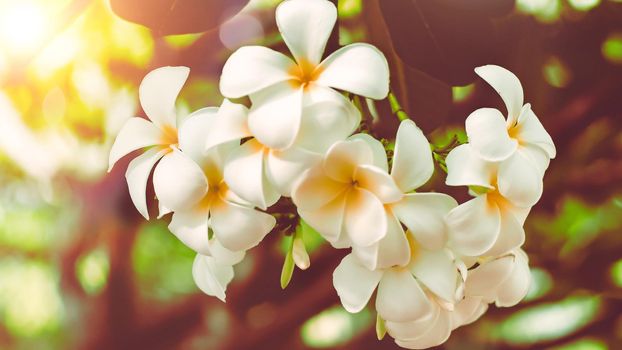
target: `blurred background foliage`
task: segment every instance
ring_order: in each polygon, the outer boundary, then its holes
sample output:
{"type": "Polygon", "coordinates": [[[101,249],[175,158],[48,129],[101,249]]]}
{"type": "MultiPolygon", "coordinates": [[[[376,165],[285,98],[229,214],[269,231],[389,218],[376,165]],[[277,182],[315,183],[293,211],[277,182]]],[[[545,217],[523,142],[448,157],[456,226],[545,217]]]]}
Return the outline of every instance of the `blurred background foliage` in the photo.
{"type": "MultiPolygon", "coordinates": [[[[341,309],[331,283],[331,272],[345,252],[330,250],[312,230],[301,230],[313,263],[308,271],[295,270],[290,286],[282,292],[279,285],[280,268],[289,243],[280,232],[272,233],[260,248],[254,249],[236,269],[236,277],[229,288],[227,305],[200,293],[191,279],[193,253],[167,232],[167,218],[144,223],[130,203],[123,175],[128,160],[106,173],[108,149],[125,119],[142,113],[137,103],[137,85],[148,70],[165,65],[189,65],[193,71],[177,105],[181,113],[221,102],[217,87],[220,68],[231,51],[249,42],[283,49],[272,14],[278,0],[228,1],[177,0],[131,0],[0,0],[0,349],[173,349],[295,349],[300,348],[395,349],[391,340],[375,341],[373,309],[352,315],[341,309]]],[[[558,154],[545,178],[545,194],[526,223],[533,284],[526,300],[514,309],[491,309],[479,322],[456,331],[442,349],[515,349],[598,350],[622,348],[622,52],[622,1],[609,0],[416,0],[338,0],[339,26],[328,49],[356,41],[370,41],[383,49],[393,69],[392,89],[403,111],[419,124],[438,147],[448,143],[455,135],[463,139],[463,119],[477,107],[502,105],[494,93],[471,73],[474,66],[493,62],[509,68],[521,78],[527,97],[557,144],[558,154]]],[[[392,136],[399,121],[388,101],[376,105],[380,119],[369,127],[378,136],[392,136]]],[[[428,187],[466,200],[465,190],[445,187],[441,169],[428,187]]]]}

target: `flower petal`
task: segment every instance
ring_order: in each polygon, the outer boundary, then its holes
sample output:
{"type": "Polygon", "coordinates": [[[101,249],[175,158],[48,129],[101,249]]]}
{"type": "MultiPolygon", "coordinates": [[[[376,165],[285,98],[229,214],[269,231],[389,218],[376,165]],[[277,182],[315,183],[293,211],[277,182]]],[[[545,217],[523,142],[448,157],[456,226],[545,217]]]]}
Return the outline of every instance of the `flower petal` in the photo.
{"type": "Polygon", "coordinates": [[[187,67],[172,67],[168,66],[155,69],[146,75],[140,85],[139,90],[139,96],[142,107],[149,119],[155,124],[160,127],[168,126],[173,127],[177,126],[175,103],[178,96],[189,75],[190,69],[187,67]]]}
{"type": "Polygon", "coordinates": [[[466,120],[465,127],[469,142],[475,152],[486,161],[501,161],[506,159],[514,153],[518,146],[518,140],[511,138],[506,127],[506,123],[505,119],[499,110],[491,108],[480,108],[469,115],[466,120]]]}
{"type": "Polygon", "coordinates": [[[505,210],[513,215],[520,225],[523,226],[525,222],[527,217],[531,211],[531,207],[524,208],[513,206],[515,207],[512,207],[508,205],[506,205],[510,203],[506,203],[505,210]]]}
{"type": "Polygon", "coordinates": [[[385,172],[388,172],[388,164],[386,152],[384,147],[381,142],[376,139],[370,135],[362,133],[358,133],[348,138],[350,140],[361,140],[367,143],[372,152],[373,158],[373,165],[381,169],[385,172]]]}
{"type": "Polygon", "coordinates": [[[422,249],[417,252],[413,253],[415,257],[410,268],[411,271],[420,283],[422,283],[433,293],[442,299],[453,304],[459,275],[458,270],[451,257],[443,250],[439,250],[431,251],[422,249]]]}
{"type": "Polygon", "coordinates": [[[249,95],[276,84],[291,79],[288,69],[296,65],[291,59],[281,53],[266,47],[258,46],[246,46],[240,48],[233,53],[225,63],[220,80],[220,90],[222,94],[228,98],[238,98],[249,95]]]}
{"type": "Polygon", "coordinates": [[[180,151],[177,150],[164,156],[155,168],[153,176],[153,183],[156,196],[163,205],[171,210],[176,211],[191,208],[202,199],[208,193],[208,183],[204,173],[196,163],[180,151]]]}
{"type": "Polygon", "coordinates": [[[482,263],[476,268],[472,270],[469,270],[465,288],[465,296],[473,296],[482,297],[485,302],[491,302],[496,299],[497,291],[500,285],[509,278],[514,268],[514,256],[509,255],[494,260],[482,263]]]}
{"type": "Polygon", "coordinates": [[[408,270],[402,269],[390,269],[385,271],[383,276],[379,283],[376,299],[376,309],[384,321],[402,322],[413,321],[426,316],[433,311],[431,302],[425,294],[416,280],[408,270]]]}
{"type": "Polygon", "coordinates": [[[551,137],[535,114],[531,109],[529,103],[519,117],[517,127],[519,131],[517,136],[523,143],[535,145],[545,151],[549,158],[555,158],[556,154],[556,149],[551,137]]]}
{"type": "Polygon", "coordinates": [[[146,188],[148,179],[152,169],[156,162],[162,158],[169,150],[158,148],[152,148],[134,159],[129,164],[126,173],[126,178],[131,199],[135,206],[142,216],[149,220],[149,217],[146,200],[146,188]]]}
{"type": "Polygon", "coordinates": [[[131,118],[127,120],[117,136],[110,151],[109,160],[109,165],[108,172],[112,169],[115,163],[120,159],[131,152],[142,148],[160,144],[161,142],[161,131],[152,123],[142,118],[131,118]]]}
{"type": "Polygon", "coordinates": [[[215,146],[237,140],[238,141],[246,137],[252,136],[248,128],[248,109],[243,105],[233,103],[225,99],[222,104],[208,131],[204,136],[205,140],[205,149],[208,150],[215,146]]]}
{"type": "Polygon", "coordinates": [[[541,148],[537,146],[530,144],[523,144],[518,149],[518,153],[521,153],[522,156],[530,160],[538,171],[541,177],[543,177],[550,163],[550,158],[545,151],[541,148]]]}
{"type": "Polygon", "coordinates": [[[322,57],[327,41],[336,22],[337,18],[337,10],[333,4],[327,1],[319,0],[289,0],[280,4],[276,10],[276,22],[284,41],[296,59],[298,63],[307,62],[315,65],[319,63],[322,57]]]}
{"type": "Polygon", "coordinates": [[[328,86],[337,89],[342,90],[373,99],[383,99],[388,95],[389,89],[389,67],[386,59],[383,53],[375,47],[371,45],[363,43],[357,43],[345,46],[336,51],[326,58],[320,65],[321,73],[319,77],[315,82],[319,85],[328,86]]]}
{"type": "Polygon", "coordinates": [[[211,255],[210,245],[208,241],[208,210],[199,210],[191,209],[189,210],[177,211],[172,216],[171,222],[168,227],[171,232],[184,244],[198,253],[204,255],[211,255]]]}
{"type": "Polygon", "coordinates": [[[397,266],[403,266],[407,265],[410,259],[410,251],[409,244],[404,231],[400,223],[390,210],[385,208],[385,214],[387,218],[387,232],[384,238],[375,244],[367,247],[357,246],[352,246],[352,252],[365,267],[371,270],[382,269],[397,266]]]}
{"type": "Polygon", "coordinates": [[[452,328],[451,313],[440,309],[439,316],[428,330],[418,338],[410,340],[406,340],[396,339],[396,344],[402,347],[410,349],[426,349],[437,346],[447,341],[451,333],[452,328]]]}
{"type": "Polygon", "coordinates": [[[487,303],[483,302],[481,297],[467,297],[457,303],[454,310],[451,314],[452,324],[453,329],[457,328],[461,326],[467,325],[477,320],[484,314],[488,307],[487,303]]]}
{"type": "Polygon", "coordinates": [[[537,203],[541,196],[543,191],[543,186],[541,174],[533,162],[522,153],[518,152],[500,164],[497,181],[499,192],[514,205],[521,207],[530,207],[537,203]]]}
{"type": "Polygon", "coordinates": [[[446,180],[446,184],[452,186],[479,186],[494,189],[494,186],[491,185],[491,180],[496,172],[496,167],[495,163],[487,162],[476,155],[469,144],[463,144],[453,149],[446,158],[446,162],[448,174],[446,180]]]}
{"type": "Polygon", "coordinates": [[[304,210],[298,206],[298,213],[305,221],[323,237],[333,245],[338,242],[342,235],[342,230],[344,218],[344,213],[346,205],[346,196],[340,195],[335,198],[320,208],[309,210],[304,210]]]}
{"type": "Polygon", "coordinates": [[[318,86],[314,86],[314,88],[307,90],[304,96],[304,102],[303,113],[299,132],[295,142],[295,145],[313,152],[324,154],[335,142],[344,140],[354,132],[360,124],[361,116],[360,111],[344,96],[332,89],[318,86]]]}
{"type": "Polygon", "coordinates": [[[498,239],[490,250],[485,253],[488,256],[499,256],[510,251],[511,250],[516,248],[522,246],[525,240],[525,232],[523,227],[511,212],[502,211],[501,214],[500,231],[498,239]]]}
{"type": "Polygon", "coordinates": [[[249,129],[254,137],[260,142],[270,148],[275,149],[286,149],[292,145],[296,138],[300,129],[302,110],[303,88],[293,89],[286,83],[275,85],[260,92],[252,96],[253,106],[250,111],[248,118],[248,123],[249,129]]]}
{"type": "Polygon", "coordinates": [[[531,282],[531,275],[526,254],[521,250],[517,248],[514,263],[514,268],[509,276],[499,287],[497,291],[497,297],[495,303],[498,307],[510,307],[519,303],[527,294],[530,288],[531,282]]]}
{"type": "Polygon", "coordinates": [[[345,232],[355,245],[364,246],[369,246],[381,240],[387,234],[387,220],[383,204],[378,199],[373,193],[361,188],[353,188],[348,192],[344,221],[344,226],[345,232]]]}
{"type": "Polygon", "coordinates": [[[408,241],[402,225],[393,213],[387,210],[386,212],[387,220],[387,233],[385,237],[379,241],[378,256],[378,262],[376,268],[387,268],[393,266],[403,266],[407,265],[410,259],[411,253],[408,241]]]}
{"type": "Polygon", "coordinates": [[[404,120],[400,125],[397,133],[391,174],[398,186],[405,192],[409,192],[419,187],[428,181],[432,175],[434,170],[434,164],[429,143],[422,131],[410,120],[404,120]]]}
{"type": "Polygon", "coordinates": [[[386,321],[385,324],[387,331],[394,339],[399,339],[403,341],[410,339],[417,339],[429,331],[434,325],[439,317],[441,311],[441,307],[433,306],[432,311],[423,317],[414,321],[402,322],[396,322],[386,321]]]}
{"type": "Polygon", "coordinates": [[[366,142],[361,140],[349,140],[335,143],[327,152],[324,158],[323,163],[324,172],[334,180],[346,183],[351,183],[357,166],[360,165],[373,163],[373,152],[366,142]]]}
{"type": "Polygon", "coordinates": [[[500,212],[498,206],[489,204],[486,194],[472,199],[458,206],[450,211],[446,216],[446,220],[449,230],[449,242],[455,251],[468,256],[479,256],[491,248],[496,241],[500,233],[500,212]]]}
{"type": "Polygon", "coordinates": [[[272,229],[275,225],[276,221],[274,217],[268,214],[246,207],[231,203],[221,201],[215,204],[210,208],[211,218],[211,226],[218,241],[226,248],[233,251],[247,250],[257,245],[272,229]]]}
{"type": "Polygon", "coordinates": [[[263,146],[253,139],[246,142],[230,154],[227,164],[225,165],[224,174],[225,181],[233,192],[243,199],[262,209],[265,209],[276,201],[273,194],[275,191],[268,182],[264,174],[264,156],[265,152],[263,146]]]}
{"type": "Polygon", "coordinates": [[[209,295],[214,296],[225,302],[226,295],[225,294],[228,283],[233,279],[234,275],[233,267],[230,265],[220,263],[214,258],[210,256],[204,256],[198,253],[193,263],[192,274],[196,285],[205,293],[209,295]]]}
{"type": "Polygon", "coordinates": [[[383,203],[391,203],[396,202],[402,199],[403,195],[402,191],[398,188],[393,179],[387,172],[373,165],[360,165],[355,168],[354,180],[358,183],[358,186],[371,192],[383,203]]]}
{"type": "Polygon", "coordinates": [[[297,207],[301,210],[307,211],[317,209],[331,201],[346,190],[347,185],[341,182],[338,182],[327,176],[320,165],[317,165],[302,174],[300,179],[297,183],[292,192],[292,199],[297,207]]]}
{"type": "Polygon", "coordinates": [[[321,161],[321,155],[309,152],[297,147],[292,147],[284,151],[272,150],[268,152],[266,160],[266,175],[268,179],[274,186],[278,190],[281,195],[291,197],[292,189],[295,183],[305,171],[321,161]]]}
{"type": "Polygon", "coordinates": [[[348,312],[355,313],[359,312],[365,307],[383,275],[381,271],[369,270],[362,266],[352,254],[348,254],[343,258],[341,262],[334,271],[333,276],[333,284],[343,306],[348,312]]]}
{"type": "Polygon", "coordinates": [[[447,195],[439,193],[413,193],[406,194],[400,202],[392,204],[392,208],[395,214],[414,236],[417,242],[427,249],[434,250],[443,248],[447,241],[447,230],[444,219],[448,212],[457,206],[457,202],[451,197],[447,195]]]}
{"type": "Polygon", "coordinates": [[[487,65],[475,68],[475,72],[484,80],[493,87],[502,98],[506,106],[508,114],[507,125],[510,126],[516,122],[523,106],[524,99],[522,86],[519,79],[510,71],[502,67],[494,65],[487,65]]]}
{"type": "Polygon", "coordinates": [[[160,202],[158,202],[158,216],[157,218],[159,219],[172,212],[172,210],[168,208],[167,208],[160,202]]]}
{"type": "Polygon", "coordinates": [[[218,108],[214,107],[207,107],[194,112],[187,117],[186,118],[178,129],[179,137],[179,147],[184,153],[198,164],[201,164],[206,154],[205,141],[206,136],[210,130],[218,112],[218,108]]]}
{"type": "Polygon", "coordinates": [[[232,251],[226,248],[216,239],[209,240],[211,256],[219,263],[229,265],[234,265],[242,261],[245,255],[245,251],[232,251]]]}

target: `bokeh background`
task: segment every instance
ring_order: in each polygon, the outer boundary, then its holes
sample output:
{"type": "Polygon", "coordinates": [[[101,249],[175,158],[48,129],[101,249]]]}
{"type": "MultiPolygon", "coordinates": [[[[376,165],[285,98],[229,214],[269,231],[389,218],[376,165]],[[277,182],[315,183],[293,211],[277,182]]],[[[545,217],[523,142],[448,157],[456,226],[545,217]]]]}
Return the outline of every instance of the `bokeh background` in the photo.
{"type": "MultiPolygon", "coordinates": [[[[236,277],[229,287],[226,304],[200,293],[191,279],[192,252],[167,231],[167,218],[145,222],[131,205],[124,178],[127,159],[106,173],[109,148],[125,119],[142,114],[137,97],[137,86],[148,70],[165,65],[190,65],[192,74],[177,103],[181,114],[222,101],[216,84],[224,61],[240,45],[252,43],[284,48],[274,24],[274,0],[253,0],[236,15],[246,0],[175,1],[71,0],[0,0],[0,348],[5,349],[396,349],[389,336],[379,343],[375,338],[373,309],[352,315],[341,309],[331,283],[332,272],[345,252],[331,249],[310,231],[304,236],[313,263],[308,271],[296,270],[288,289],[281,291],[279,278],[288,236],[275,231],[236,268],[236,277]]],[[[598,350],[622,348],[622,1],[605,0],[521,0],[427,1],[339,0],[339,28],[330,45],[369,40],[382,48],[392,65],[392,89],[406,113],[422,126],[433,143],[441,146],[462,133],[464,118],[477,107],[502,105],[495,93],[471,73],[474,66],[489,63],[504,65],[520,76],[527,98],[556,142],[558,153],[545,178],[545,193],[526,223],[528,251],[534,283],[525,301],[511,309],[492,308],[480,321],[456,331],[442,349],[533,349],[598,350]]],[[[398,119],[384,102],[378,105],[381,117],[371,130],[379,136],[394,134],[398,119]]],[[[444,173],[439,169],[428,187],[466,200],[466,190],[444,188],[444,173]]]]}

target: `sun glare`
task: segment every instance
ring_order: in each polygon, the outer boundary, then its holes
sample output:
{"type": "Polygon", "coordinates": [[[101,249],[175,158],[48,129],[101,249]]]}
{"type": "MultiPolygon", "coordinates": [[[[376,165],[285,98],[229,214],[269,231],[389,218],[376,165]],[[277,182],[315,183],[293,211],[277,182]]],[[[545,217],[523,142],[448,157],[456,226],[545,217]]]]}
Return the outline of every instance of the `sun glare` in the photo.
{"type": "Polygon", "coordinates": [[[30,1],[16,1],[4,2],[0,3],[0,46],[8,55],[13,56],[29,53],[36,49],[42,42],[45,38],[46,32],[48,25],[46,14],[43,8],[38,3],[30,1]]]}

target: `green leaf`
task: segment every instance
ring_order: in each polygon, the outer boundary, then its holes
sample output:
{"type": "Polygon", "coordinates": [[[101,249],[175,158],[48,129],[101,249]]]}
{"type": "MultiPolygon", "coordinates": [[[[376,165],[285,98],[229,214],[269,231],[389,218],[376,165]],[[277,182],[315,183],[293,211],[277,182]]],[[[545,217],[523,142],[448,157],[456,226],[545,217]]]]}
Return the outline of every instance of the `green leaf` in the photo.
{"type": "Polygon", "coordinates": [[[478,195],[482,195],[487,193],[491,190],[489,188],[482,186],[473,185],[468,188],[473,192],[478,195]]]}
{"type": "Polygon", "coordinates": [[[378,340],[382,340],[385,337],[386,333],[386,329],[384,320],[381,318],[379,314],[377,314],[376,323],[376,333],[378,340]]]}
{"type": "Polygon", "coordinates": [[[285,257],[280,280],[281,288],[284,289],[288,286],[292,277],[294,269],[293,248],[293,237],[289,237],[290,241],[289,249],[285,257]]]}

